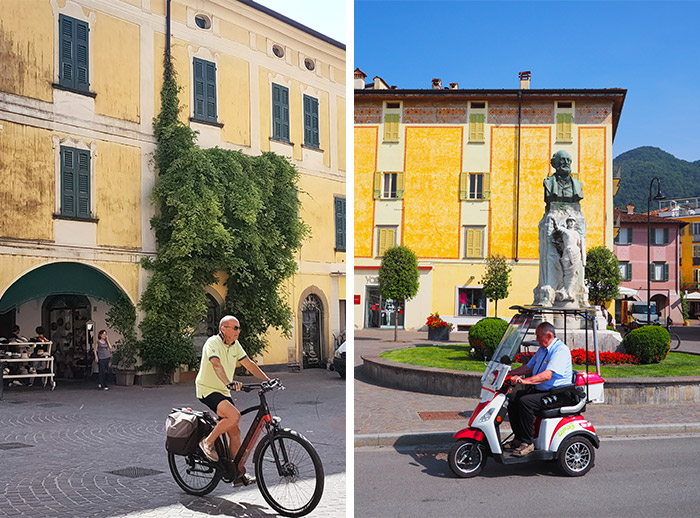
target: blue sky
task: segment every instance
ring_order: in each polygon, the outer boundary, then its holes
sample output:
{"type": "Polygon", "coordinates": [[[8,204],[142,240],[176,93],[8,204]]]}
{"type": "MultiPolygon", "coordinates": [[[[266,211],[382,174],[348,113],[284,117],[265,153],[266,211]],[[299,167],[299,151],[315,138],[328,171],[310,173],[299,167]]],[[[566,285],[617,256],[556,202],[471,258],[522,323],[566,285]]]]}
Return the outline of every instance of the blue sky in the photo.
{"type": "Polygon", "coordinates": [[[354,0],[354,64],[367,74],[369,80],[377,75],[398,88],[431,88],[431,78],[441,78],[444,86],[457,81],[462,88],[519,88],[518,71],[532,71],[531,88],[624,88],[628,90],[613,148],[614,156],[636,147],[648,145],[658,147],[684,160],[697,161],[700,157],[700,1],[571,1],[371,0],[354,0]]]}
{"type": "Polygon", "coordinates": [[[290,18],[340,42],[348,44],[347,31],[346,0],[253,0],[258,3],[290,18]]]}

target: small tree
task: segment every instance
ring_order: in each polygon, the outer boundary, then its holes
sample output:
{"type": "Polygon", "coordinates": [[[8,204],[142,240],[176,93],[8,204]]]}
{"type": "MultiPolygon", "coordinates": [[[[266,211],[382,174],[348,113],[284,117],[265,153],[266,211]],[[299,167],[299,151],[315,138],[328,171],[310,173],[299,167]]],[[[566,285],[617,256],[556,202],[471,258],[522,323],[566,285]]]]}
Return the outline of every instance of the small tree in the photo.
{"type": "Polygon", "coordinates": [[[117,301],[112,303],[106,315],[106,325],[115,330],[123,337],[115,342],[115,347],[114,359],[117,368],[132,369],[136,363],[139,349],[139,345],[136,333],[136,308],[126,296],[120,295],[117,301]]]}
{"type": "Polygon", "coordinates": [[[510,275],[512,267],[507,264],[505,257],[499,255],[495,255],[488,258],[486,262],[486,270],[480,282],[482,283],[484,294],[487,298],[495,302],[495,317],[497,317],[497,306],[498,300],[506,298],[509,293],[509,287],[513,284],[510,275]]]}
{"type": "Polygon", "coordinates": [[[414,252],[405,246],[396,246],[386,250],[379,271],[379,284],[380,294],[386,299],[392,299],[395,304],[396,311],[394,331],[394,341],[397,341],[398,327],[398,312],[404,308],[406,300],[409,300],[415,296],[419,287],[417,258],[414,252]]]}
{"type": "Polygon", "coordinates": [[[617,297],[619,293],[618,287],[622,280],[618,261],[614,253],[609,249],[604,246],[598,246],[588,250],[585,271],[585,281],[589,291],[589,299],[593,304],[598,305],[602,304],[617,297]]]}
{"type": "Polygon", "coordinates": [[[681,307],[682,317],[684,322],[689,320],[689,313],[687,305],[687,301],[686,300],[683,291],[681,291],[680,296],[681,307]]]}

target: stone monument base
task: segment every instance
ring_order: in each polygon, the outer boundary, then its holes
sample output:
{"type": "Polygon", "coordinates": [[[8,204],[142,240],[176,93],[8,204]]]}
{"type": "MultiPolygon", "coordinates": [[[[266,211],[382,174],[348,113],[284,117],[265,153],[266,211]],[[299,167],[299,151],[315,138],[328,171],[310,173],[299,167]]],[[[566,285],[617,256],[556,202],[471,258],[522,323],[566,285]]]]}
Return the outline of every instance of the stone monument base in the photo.
{"type": "MultiPolygon", "coordinates": [[[[605,329],[597,331],[598,344],[599,352],[616,352],[623,353],[622,340],[620,333],[610,330],[605,329]]],[[[586,331],[582,329],[574,329],[568,326],[565,337],[563,328],[556,328],[556,336],[567,344],[570,349],[586,349],[586,331]]],[[[530,352],[536,351],[535,345],[536,345],[534,327],[532,327],[526,336],[524,340],[535,344],[530,346],[530,352]]],[[[593,332],[589,328],[588,333],[588,350],[594,352],[593,332]]]]}

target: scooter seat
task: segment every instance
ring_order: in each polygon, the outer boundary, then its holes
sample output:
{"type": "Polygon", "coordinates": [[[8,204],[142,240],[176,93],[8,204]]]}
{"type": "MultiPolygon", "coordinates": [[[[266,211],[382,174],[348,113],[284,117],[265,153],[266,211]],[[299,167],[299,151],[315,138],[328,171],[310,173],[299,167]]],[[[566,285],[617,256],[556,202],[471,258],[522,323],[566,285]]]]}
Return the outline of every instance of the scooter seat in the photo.
{"type": "Polygon", "coordinates": [[[553,390],[543,398],[543,403],[547,406],[543,409],[535,412],[535,416],[543,418],[549,418],[573,416],[583,412],[586,404],[586,397],[582,390],[573,385],[564,386],[553,390]]]}

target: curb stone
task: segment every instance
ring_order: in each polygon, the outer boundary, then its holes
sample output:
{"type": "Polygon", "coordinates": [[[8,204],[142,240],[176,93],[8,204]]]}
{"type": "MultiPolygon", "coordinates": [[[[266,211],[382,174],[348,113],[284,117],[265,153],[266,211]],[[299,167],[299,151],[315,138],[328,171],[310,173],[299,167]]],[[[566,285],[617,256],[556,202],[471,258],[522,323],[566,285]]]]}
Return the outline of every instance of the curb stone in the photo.
{"type": "MultiPolygon", "coordinates": [[[[441,445],[450,444],[453,440],[453,435],[457,430],[446,432],[409,433],[403,434],[394,433],[378,434],[355,434],[354,439],[354,447],[377,447],[381,446],[398,447],[408,447],[426,445],[441,445]]],[[[604,425],[596,427],[597,434],[601,437],[619,437],[661,435],[692,434],[700,434],[700,423],[688,423],[683,424],[637,425],[622,425],[618,426],[604,425]]]]}

